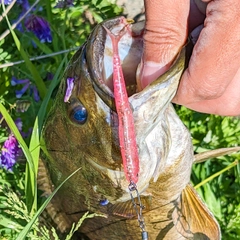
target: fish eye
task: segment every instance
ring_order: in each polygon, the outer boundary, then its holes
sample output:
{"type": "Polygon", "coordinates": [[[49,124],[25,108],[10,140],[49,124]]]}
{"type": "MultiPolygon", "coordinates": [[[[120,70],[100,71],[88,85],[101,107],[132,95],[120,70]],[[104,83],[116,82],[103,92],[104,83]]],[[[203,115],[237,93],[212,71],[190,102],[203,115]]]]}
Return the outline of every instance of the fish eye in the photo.
{"type": "Polygon", "coordinates": [[[81,105],[75,107],[71,110],[70,117],[72,121],[78,124],[84,124],[86,122],[88,114],[87,115],[87,111],[86,108],[81,105]]]}

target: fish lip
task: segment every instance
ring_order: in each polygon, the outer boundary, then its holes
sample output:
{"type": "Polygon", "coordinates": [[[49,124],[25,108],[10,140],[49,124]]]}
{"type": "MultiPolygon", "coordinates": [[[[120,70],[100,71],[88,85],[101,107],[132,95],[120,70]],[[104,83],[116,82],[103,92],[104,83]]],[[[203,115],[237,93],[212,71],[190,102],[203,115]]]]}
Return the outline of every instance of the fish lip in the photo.
{"type": "MultiPolygon", "coordinates": [[[[136,73],[137,67],[140,62],[143,47],[142,46],[142,37],[144,29],[145,22],[139,22],[134,24],[130,24],[126,18],[121,16],[108,20],[102,22],[101,24],[97,25],[91,34],[87,42],[86,49],[86,60],[89,74],[94,88],[97,93],[101,98],[111,109],[115,110],[114,95],[113,90],[111,85],[110,87],[112,81],[110,76],[107,81],[103,75],[105,70],[104,61],[107,37],[107,33],[104,27],[111,31],[117,28],[121,24],[128,24],[130,25],[132,41],[136,41],[135,46],[139,52],[139,56],[134,56],[137,61],[133,64],[133,71],[134,78],[134,85],[132,80],[129,81],[128,77],[124,76],[126,85],[126,86],[129,91],[129,96],[135,94],[137,90],[131,90],[130,88],[136,88],[136,73]]],[[[127,53],[126,58],[131,57],[135,51],[132,47],[130,44],[131,53],[127,53]]],[[[122,65],[124,75],[127,70],[122,65]]],[[[122,48],[119,47],[120,51],[122,48]]]]}

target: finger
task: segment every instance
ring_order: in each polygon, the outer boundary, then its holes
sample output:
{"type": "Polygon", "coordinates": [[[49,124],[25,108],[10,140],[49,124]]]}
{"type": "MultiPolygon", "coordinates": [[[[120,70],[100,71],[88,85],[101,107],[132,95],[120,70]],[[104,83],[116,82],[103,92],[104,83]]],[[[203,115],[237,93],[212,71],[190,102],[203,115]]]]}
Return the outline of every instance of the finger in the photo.
{"type": "Polygon", "coordinates": [[[164,72],[168,69],[174,59],[185,42],[188,34],[187,23],[190,6],[190,2],[183,0],[145,0],[146,20],[145,32],[144,37],[144,51],[141,64],[140,65],[140,83],[142,88],[155,79],[164,72]]]}
{"type": "Polygon", "coordinates": [[[191,103],[187,106],[191,109],[201,112],[215,114],[225,116],[239,116],[240,114],[240,100],[239,95],[240,83],[239,78],[240,80],[240,68],[237,73],[234,77],[234,78],[221,96],[215,99],[207,100],[203,100],[196,102],[191,103]]]}
{"type": "Polygon", "coordinates": [[[217,0],[219,1],[212,1],[207,5],[206,14],[206,18],[204,23],[204,27],[201,32],[193,51],[192,56],[190,60],[188,69],[184,73],[178,89],[177,94],[174,99],[174,102],[187,106],[189,106],[195,103],[205,100],[216,99],[222,96],[236,74],[240,64],[240,50],[239,46],[240,36],[240,6],[237,1],[232,0],[224,1],[217,0]]]}

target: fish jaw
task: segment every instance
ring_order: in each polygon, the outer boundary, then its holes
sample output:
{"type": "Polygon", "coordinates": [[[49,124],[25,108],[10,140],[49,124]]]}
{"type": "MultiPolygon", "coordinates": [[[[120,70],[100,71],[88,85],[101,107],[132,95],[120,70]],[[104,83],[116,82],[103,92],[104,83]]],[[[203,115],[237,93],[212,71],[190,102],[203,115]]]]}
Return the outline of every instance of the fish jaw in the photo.
{"type": "MultiPolygon", "coordinates": [[[[171,101],[175,94],[182,74],[188,65],[193,46],[191,42],[187,42],[181,51],[169,70],[140,92],[130,96],[129,101],[132,106],[140,158],[140,176],[144,176],[144,173],[149,173],[149,175],[144,177],[145,180],[150,182],[148,189],[152,194],[159,197],[159,203],[164,204],[175,199],[180,195],[182,191],[190,181],[191,169],[194,160],[194,156],[191,138],[189,131],[180,120],[173,107],[171,101]],[[157,193],[155,189],[161,186],[157,193]],[[152,163],[149,165],[149,158],[152,163]],[[161,181],[165,183],[160,185],[161,181]]],[[[139,185],[145,181],[140,177],[138,184],[139,185]]]]}

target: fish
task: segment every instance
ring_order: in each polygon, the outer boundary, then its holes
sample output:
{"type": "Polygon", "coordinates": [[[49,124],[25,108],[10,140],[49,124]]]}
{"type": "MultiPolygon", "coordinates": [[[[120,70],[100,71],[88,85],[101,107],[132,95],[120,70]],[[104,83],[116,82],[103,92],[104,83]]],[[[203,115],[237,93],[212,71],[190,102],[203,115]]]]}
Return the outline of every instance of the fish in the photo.
{"type": "MultiPolygon", "coordinates": [[[[41,139],[42,155],[39,163],[38,180],[38,186],[47,196],[71,174],[76,170],[81,169],[74,175],[60,188],[46,209],[61,232],[65,232],[87,212],[102,214],[106,217],[96,217],[89,219],[85,219],[79,231],[85,235],[86,239],[106,239],[110,240],[127,239],[205,239],[216,240],[221,239],[221,233],[219,225],[216,219],[200,198],[190,183],[191,168],[194,163],[209,158],[212,153],[207,153],[198,157],[194,156],[190,132],[179,118],[175,111],[171,101],[175,94],[182,74],[187,67],[192,47],[190,43],[184,46],[169,70],[139,92],[137,84],[136,74],[143,50],[143,42],[144,22],[133,23],[123,17],[117,17],[112,19],[104,21],[96,26],[87,40],[74,55],[68,65],[51,109],[46,120],[41,139]],[[127,92],[134,125],[139,162],[130,162],[128,167],[134,168],[134,179],[136,184],[133,192],[129,185],[129,179],[126,175],[126,164],[122,160],[119,132],[120,120],[116,109],[113,78],[114,72],[113,50],[114,40],[111,35],[118,36],[125,27],[129,28],[118,40],[117,48],[127,92]]],[[[221,155],[222,151],[214,151],[213,156],[221,155]]],[[[232,151],[225,149],[224,153],[232,151]]]]}

